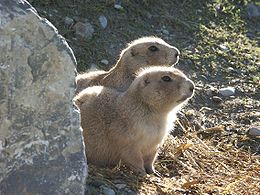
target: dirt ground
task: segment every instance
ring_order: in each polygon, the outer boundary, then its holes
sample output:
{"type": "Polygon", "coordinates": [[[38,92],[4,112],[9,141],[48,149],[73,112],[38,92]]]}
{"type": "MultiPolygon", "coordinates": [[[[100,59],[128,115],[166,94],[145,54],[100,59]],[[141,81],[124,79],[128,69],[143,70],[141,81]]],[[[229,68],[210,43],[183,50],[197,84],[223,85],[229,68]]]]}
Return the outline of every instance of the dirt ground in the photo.
{"type": "Polygon", "coordinates": [[[32,5],[36,8],[40,15],[51,21],[65,38],[74,51],[78,63],[77,72],[83,72],[92,67],[108,70],[116,61],[120,52],[128,42],[140,37],[153,35],[163,38],[166,42],[179,48],[181,52],[181,58],[177,67],[185,72],[196,84],[196,92],[194,97],[182,111],[179,115],[174,130],[165,143],[155,164],[162,177],[149,175],[144,178],[139,178],[122,165],[111,170],[98,168],[90,165],[87,194],[191,194],[259,194],[260,184],[260,135],[251,135],[250,130],[255,127],[260,131],[260,61],[259,32],[260,28],[259,5],[258,1],[207,0],[203,1],[195,0],[164,0],[160,1],[150,0],[124,0],[126,1],[106,0],[93,1],[87,0],[31,0],[32,5]],[[89,37],[80,36],[76,28],[78,23],[91,25],[89,37]],[[233,87],[236,92],[230,96],[222,96],[220,88],[233,87]],[[99,16],[104,16],[107,23],[104,29],[99,20],[99,16]]]}

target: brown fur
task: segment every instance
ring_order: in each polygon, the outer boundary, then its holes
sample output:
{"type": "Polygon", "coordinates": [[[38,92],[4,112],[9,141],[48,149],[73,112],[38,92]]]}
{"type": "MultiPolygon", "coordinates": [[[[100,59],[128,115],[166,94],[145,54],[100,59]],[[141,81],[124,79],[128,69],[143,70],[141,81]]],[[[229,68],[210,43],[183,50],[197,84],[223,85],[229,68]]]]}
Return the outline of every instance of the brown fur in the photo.
{"type": "Polygon", "coordinates": [[[134,168],[134,170],[142,174],[155,172],[153,164],[156,157],[158,148],[162,143],[169,130],[171,129],[176,116],[176,112],[180,109],[182,104],[188,100],[192,96],[194,88],[193,82],[177,69],[169,67],[152,67],[140,72],[137,77],[125,92],[120,92],[114,89],[101,86],[90,87],[80,92],[74,99],[74,103],[80,109],[81,115],[81,126],[82,126],[88,162],[101,166],[108,166],[115,165],[121,160],[134,168]],[[169,76],[172,80],[168,82],[161,80],[165,76],[169,76]]]}
{"type": "Polygon", "coordinates": [[[136,40],[129,44],[128,47],[121,52],[120,57],[115,66],[108,71],[95,71],[78,75],[76,78],[76,94],[85,88],[90,86],[99,85],[114,88],[118,90],[123,91],[127,89],[133,80],[134,78],[133,74],[138,70],[146,66],[150,66],[158,64],[163,64],[166,66],[174,65],[178,62],[180,53],[178,49],[168,44],[160,38],[152,37],[145,37],[136,40]],[[148,49],[152,46],[158,47],[158,51],[151,51],[148,49]]]}

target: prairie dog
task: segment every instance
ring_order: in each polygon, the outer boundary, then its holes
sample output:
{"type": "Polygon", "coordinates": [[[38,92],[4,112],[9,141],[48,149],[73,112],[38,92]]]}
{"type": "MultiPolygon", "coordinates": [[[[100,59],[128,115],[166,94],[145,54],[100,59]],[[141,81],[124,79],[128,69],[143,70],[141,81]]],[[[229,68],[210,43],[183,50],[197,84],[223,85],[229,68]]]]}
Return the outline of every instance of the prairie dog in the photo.
{"type": "Polygon", "coordinates": [[[130,86],[125,92],[120,92],[115,89],[102,86],[95,86],[87,88],[80,92],[73,100],[74,104],[80,109],[81,117],[81,125],[83,129],[83,134],[86,147],[86,151],[88,162],[103,167],[116,165],[121,160],[125,163],[131,166],[134,170],[142,175],[147,174],[154,173],[155,171],[153,164],[156,157],[158,149],[162,144],[166,136],[173,126],[176,117],[176,113],[187,100],[192,97],[194,90],[194,84],[180,71],[171,67],[160,67],[154,66],[141,71],[139,73],[130,86]]]}
{"type": "Polygon", "coordinates": [[[141,68],[148,66],[151,66],[159,64],[163,64],[166,66],[170,66],[175,64],[179,61],[180,52],[177,48],[170,45],[163,40],[157,37],[145,37],[132,41],[121,53],[119,59],[115,65],[108,71],[95,71],[87,73],[80,74],[76,76],[76,94],[85,88],[90,86],[99,85],[114,88],[118,90],[123,91],[127,89],[133,80],[134,78],[133,74],[141,68]]]}

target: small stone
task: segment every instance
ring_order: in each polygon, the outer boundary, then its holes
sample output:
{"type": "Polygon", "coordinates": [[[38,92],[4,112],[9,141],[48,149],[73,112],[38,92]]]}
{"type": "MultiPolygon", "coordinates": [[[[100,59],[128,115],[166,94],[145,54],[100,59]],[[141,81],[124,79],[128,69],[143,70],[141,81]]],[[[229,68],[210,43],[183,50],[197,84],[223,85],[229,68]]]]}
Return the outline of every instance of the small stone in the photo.
{"type": "Polygon", "coordinates": [[[115,186],[117,187],[115,188],[122,189],[126,187],[126,184],[116,184],[115,186]]]}
{"type": "Polygon", "coordinates": [[[107,195],[115,195],[115,194],[114,190],[110,189],[109,189],[105,192],[107,192],[107,195]]]}
{"type": "Polygon", "coordinates": [[[105,186],[101,186],[102,189],[105,195],[115,195],[115,194],[114,190],[105,186]]]}
{"type": "Polygon", "coordinates": [[[229,49],[226,45],[222,44],[220,44],[219,47],[224,51],[228,51],[229,49]]]}
{"type": "Polygon", "coordinates": [[[114,8],[119,10],[123,10],[123,7],[121,5],[117,4],[116,5],[115,3],[114,8]]]}
{"type": "Polygon", "coordinates": [[[234,71],[234,68],[232,67],[228,67],[227,70],[232,71],[234,71]]]}
{"type": "Polygon", "coordinates": [[[124,8],[119,4],[115,4],[114,7],[115,8],[119,10],[123,10],[124,8]]]}
{"type": "Polygon", "coordinates": [[[99,18],[99,21],[102,28],[105,29],[106,28],[108,23],[107,18],[103,15],[102,14],[99,18]]]}
{"type": "Polygon", "coordinates": [[[81,22],[77,22],[74,27],[76,32],[76,36],[77,35],[81,37],[86,39],[90,39],[92,36],[94,32],[94,29],[92,25],[88,22],[83,23],[81,22]]]}
{"type": "Polygon", "coordinates": [[[164,29],[163,31],[162,29],[162,33],[168,35],[170,34],[168,30],[164,29]]]}
{"type": "Polygon", "coordinates": [[[223,96],[227,97],[232,96],[235,94],[235,88],[233,87],[225,87],[227,88],[223,88],[219,89],[219,93],[223,96]]]}
{"type": "Polygon", "coordinates": [[[213,101],[217,103],[221,103],[223,101],[222,98],[221,98],[217,96],[213,96],[212,99],[213,101]]]}
{"type": "Polygon", "coordinates": [[[101,59],[101,63],[105,65],[108,65],[109,64],[108,60],[104,59],[102,61],[101,59]]]}
{"type": "Polygon", "coordinates": [[[259,17],[260,15],[260,6],[258,6],[253,3],[249,3],[247,6],[247,13],[250,18],[255,17],[259,17]]]}
{"type": "Polygon", "coordinates": [[[64,20],[65,25],[69,26],[73,24],[74,22],[74,20],[73,19],[66,16],[64,20]]]}
{"type": "Polygon", "coordinates": [[[258,127],[253,127],[249,129],[248,134],[252,136],[260,136],[260,126],[258,127]]]}

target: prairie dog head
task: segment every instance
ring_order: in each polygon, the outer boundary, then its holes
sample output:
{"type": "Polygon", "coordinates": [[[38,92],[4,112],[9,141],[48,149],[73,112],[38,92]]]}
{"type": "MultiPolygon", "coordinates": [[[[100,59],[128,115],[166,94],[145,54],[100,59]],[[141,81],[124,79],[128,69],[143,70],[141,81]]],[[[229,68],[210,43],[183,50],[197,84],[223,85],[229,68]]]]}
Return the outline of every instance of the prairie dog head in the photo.
{"type": "Polygon", "coordinates": [[[74,105],[79,109],[81,109],[82,106],[85,102],[89,101],[89,102],[97,97],[101,93],[104,88],[103,86],[92,86],[94,87],[90,87],[83,90],[73,98],[73,101],[72,99],[74,105]]]}
{"type": "Polygon", "coordinates": [[[163,40],[159,38],[155,37],[144,37],[131,42],[128,46],[128,47],[121,52],[119,61],[126,66],[129,72],[133,73],[135,72],[142,67],[144,67],[147,65],[152,66],[158,64],[162,64],[166,66],[170,66],[175,64],[179,61],[180,51],[175,47],[170,45],[163,40]]]}
{"type": "Polygon", "coordinates": [[[137,89],[138,98],[145,104],[146,104],[151,108],[158,111],[163,112],[168,112],[178,106],[182,104],[186,101],[193,96],[195,86],[191,80],[186,77],[186,75],[179,70],[171,67],[165,67],[153,66],[155,67],[150,67],[144,70],[140,71],[137,77],[132,84],[129,89],[137,89]]]}

